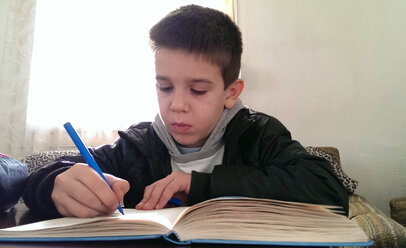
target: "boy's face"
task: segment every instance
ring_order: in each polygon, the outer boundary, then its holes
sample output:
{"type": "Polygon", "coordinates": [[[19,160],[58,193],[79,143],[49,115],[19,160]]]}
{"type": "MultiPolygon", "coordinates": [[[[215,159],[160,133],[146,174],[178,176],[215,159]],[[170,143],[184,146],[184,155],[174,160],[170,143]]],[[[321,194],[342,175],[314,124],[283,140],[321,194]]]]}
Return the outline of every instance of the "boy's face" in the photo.
{"type": "Polygon", "coordinates": [[[155,55],[156,85],[158,99],[161,117],[173,138],[181,145],[185,147],[199,147],[203,145],[214,128],[222,113],[224,107],[232,107],[235,103],[230,103],[229,90],[230,87],[224,90],[224,84],[220,68],[216,65],[209,62],[203,58],[179,49],[169,49],[160,47],[156,51],[155,55]]]}

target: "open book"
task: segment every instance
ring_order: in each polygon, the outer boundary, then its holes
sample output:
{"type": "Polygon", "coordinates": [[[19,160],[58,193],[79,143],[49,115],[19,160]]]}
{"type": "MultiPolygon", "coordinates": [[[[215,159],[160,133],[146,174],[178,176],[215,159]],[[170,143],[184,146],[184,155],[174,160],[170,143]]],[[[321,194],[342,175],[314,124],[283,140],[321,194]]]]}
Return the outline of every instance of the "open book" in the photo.
{"type": "Polygon", "coordinates": [[[357,223],[342,215],[337,214],[337,210],[332,206],[326,206],[264,199],[223,197],[210,200],[188,207],[180,207],[157,210],[146,210],[124,209],[125,215],[120,215],[118,212],[110,216],[90,218],[80,218],[64,217],[0,230],[0,241],[77,241],[92,240],[90,241],[162,238],[178,244],[203,243],[294,245],[358,246],[370,246],[372,243],[357,223]]]}

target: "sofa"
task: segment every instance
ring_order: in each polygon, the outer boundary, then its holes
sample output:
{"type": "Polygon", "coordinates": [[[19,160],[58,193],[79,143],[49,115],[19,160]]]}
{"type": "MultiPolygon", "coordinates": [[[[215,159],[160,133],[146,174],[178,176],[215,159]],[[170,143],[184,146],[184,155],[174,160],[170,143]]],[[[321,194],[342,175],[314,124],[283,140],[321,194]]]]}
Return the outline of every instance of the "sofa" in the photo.
{"type": "MultiPolygon", "coordinates": [[[[387,216],[380,210],[372,205],[363,197],[355,193],[358,182],[345,174],[341,166],[339,150],[334,147],[306,147],[306,149],[310,154],[325,158],[329,161],[338,177],[346,188],[350,195],[349,200],[349,219],[358,223],[367,235],[374,241],[374,245],[371,247],[400,248],[406,248],[406,227],[387,216]]],[[[58,151],[38,152],[27,156],[22,160],[28,167],[29,174],[36,170],[40,166],[49,163],[62,156],[68,156],[77,155],[80,153],[75,150],[70,150],[68,151],[58,151]]]]}

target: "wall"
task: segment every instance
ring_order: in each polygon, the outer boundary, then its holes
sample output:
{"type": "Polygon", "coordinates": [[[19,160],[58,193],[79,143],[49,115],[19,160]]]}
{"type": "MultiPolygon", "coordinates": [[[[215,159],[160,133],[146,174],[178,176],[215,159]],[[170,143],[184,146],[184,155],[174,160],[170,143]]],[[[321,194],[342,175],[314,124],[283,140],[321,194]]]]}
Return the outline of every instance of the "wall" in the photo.
{"type": "Polygon", "coordinates": [[[284,123],[292,133],[293,137],[306,146],[334,146],[340,149],[343,168],[348,175],[359,181],[358,192],[389,215],[388,201],[394,197],[406,196],[406,99],[406,1],[352,0],[335,1],[317,0],[312,1],[292,0],[239,0],[237,21],[243,33],[244,49],[241,74],[247,85],[242,96],[245,103],[254,109],[266,112],[276,117],[284,123]]]}

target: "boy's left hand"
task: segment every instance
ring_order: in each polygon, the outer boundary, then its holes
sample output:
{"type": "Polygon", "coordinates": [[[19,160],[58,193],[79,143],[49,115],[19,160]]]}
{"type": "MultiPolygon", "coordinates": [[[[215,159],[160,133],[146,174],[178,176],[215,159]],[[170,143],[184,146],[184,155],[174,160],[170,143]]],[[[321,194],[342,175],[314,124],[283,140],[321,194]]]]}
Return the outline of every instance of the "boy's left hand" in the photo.
{"type": "Polygon", "coordinates": [[[141,201],[136,207],[136,209],[141,210],[145,210],[160,209],[164,208],[170,199],[177,193],[182,193],[188,195],[190,190],[191,180],[191,173],[174,172],[162,179],[150,185],[145,188],[143,199],[141,201]]]}

